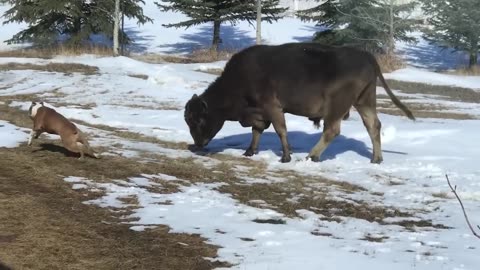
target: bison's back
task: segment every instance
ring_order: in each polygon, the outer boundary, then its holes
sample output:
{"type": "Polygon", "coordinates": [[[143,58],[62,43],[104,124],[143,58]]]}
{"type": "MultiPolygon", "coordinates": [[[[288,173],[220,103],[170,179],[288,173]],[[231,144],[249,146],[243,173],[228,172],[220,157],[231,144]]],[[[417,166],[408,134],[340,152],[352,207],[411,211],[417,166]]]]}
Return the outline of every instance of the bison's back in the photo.
{"type": "Polygon", "coordinates": [[[320,115],[321,108],[326,98],[333,95],[339,94],[352,99],[359,95],[359,89],[364,87],[376,77],[375,67],[371,62],[375,60],[372,55],[366,52],[346,47],[334,47],[322,45],[315,43],[290,43],[285,45],[271,46],[265,45],[253,46],[238,53],[228,62],[222,75],[222,79],[232,86],[225,91],[233,91],[237,94],[241,93],[254,103],[261,103],[273,97],[279,100],[286,111],[300,115],[311,116],[320,115]]]}

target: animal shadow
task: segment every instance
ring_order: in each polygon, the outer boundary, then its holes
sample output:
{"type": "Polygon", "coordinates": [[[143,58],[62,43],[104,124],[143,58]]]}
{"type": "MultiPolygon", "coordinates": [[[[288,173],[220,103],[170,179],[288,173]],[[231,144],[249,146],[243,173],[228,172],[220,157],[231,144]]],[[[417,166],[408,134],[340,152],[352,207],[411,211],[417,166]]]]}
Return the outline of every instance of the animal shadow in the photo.
{"type": "Polygon", "coordinates": [[[80,157],[80,155],[79,153],[75,153],[68,150],[62,146],[50,143],[42,143],[38,145],[40,146],[40,148],[33,150],[32,153],[41,152],[46,151],[54,153],[60,153],[67,157],[80,157]]]}
{"type": "MultiPolygon", "coordinates": [[[[363,157],[370,159],[372,158],[371,148],[367,146],[364,142],[354,139],[339,135],[333,141],[321,155],[320,161],[335,159],[337,155],[352,151],[363,157]]],[[[232,135],[212,140],[206,148],[205,150],[209,153],[218,153],[228,149],[235,149],[246,150],[250,143],[252,137],[252,133],[243,133],[245,134],[232,135]]],[[[304,153],[306,156],[319,140],[322,133],[311,134],[294,130],[293,132],[288,132],[288,138],[290,145],[292,154],[299,153],[304,153]]],[[[259,151],[273,151],[279,158],[282,154],[281,144],[277,134],[274,132],[264,132],[260,140],[259,147],[259,151]]]]}

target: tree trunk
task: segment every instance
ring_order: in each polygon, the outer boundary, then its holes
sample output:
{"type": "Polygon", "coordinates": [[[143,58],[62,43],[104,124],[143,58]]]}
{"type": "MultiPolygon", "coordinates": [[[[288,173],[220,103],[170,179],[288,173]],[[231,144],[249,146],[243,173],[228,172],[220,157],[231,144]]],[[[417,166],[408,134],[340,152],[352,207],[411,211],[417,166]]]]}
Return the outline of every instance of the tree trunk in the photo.
{"type": "Polygon", "coordinates": [[[119,34],[120,14],[120,0],[115,0],[114,20],[113,35],[113,54],[114,56],[118,56],[119,54],[119,34]]]}
{"type": "Polygon", "coordinates": [[[261,19],[262,15],[261,8],[261,0],[256,0],[256,44],[261,44],[261,19]]]}
{"type": "Polygon", "coordinates": [[[219,44],[221,43],[220,34],[220,29],[221,21],[217,20],[215,20],[214,23],[213,35],[212,46],[212,50],[216,50],[216,52],[219,48],[219,44]]]}
{"type": "Polygon", "coordinates": [[[121,46],[120,53],[122,55],[124,55],[125,40],[124,29],[124,20],[125,14],[124,10],[124,6],[122,3],[121,14],[121,37],[120,48],[121,46]]]}
{"type": "Polygon", "coordinates": [[[473,51],[473,49],[470,53],[469,62],[469,69],[471,69],[475,67],[478,63],[478,50],[473,51]]]}
{"type": "Polygon", "coordinates": [[[389,34],[387,44],[387,55],[389,55],[393,54],[395,43],[394,36],[395,30],[394,26],[395,22],[394,13],[394,8],[395,2],[394,0],[390,0],[389,11],[389,34]]]}

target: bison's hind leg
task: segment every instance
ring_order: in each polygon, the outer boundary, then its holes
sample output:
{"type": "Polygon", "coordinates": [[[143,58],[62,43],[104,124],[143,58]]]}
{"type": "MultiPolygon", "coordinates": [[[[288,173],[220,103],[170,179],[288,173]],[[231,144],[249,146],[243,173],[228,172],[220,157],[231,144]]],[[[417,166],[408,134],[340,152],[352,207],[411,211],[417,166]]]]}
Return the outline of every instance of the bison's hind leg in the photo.
{"type": "Polygon", "coordinates": [[[355,106],[362,119],[363,123],[367,130],[372,143],[373,149],[373,156],[371,160],[372,163],[381,163],[383,160],[381,146],[381,137],[380,133],[381,129],[381,123],[377,116],[376,107],[376,87],[374,83],[371,83],[367,88],[355,106]]]}
{"type": "Polygon", "coordinates": [[[364,106],[357,106],[356,108],[359,113],[371,139],[372,144],[373,148],[373,156],[370,163],[381,163],[383,160],[381,146],[381,137],[380,133],[381,127],[381,123],[377,116],[375,108],[364,106]]]}
{"type": "Polygon", "coordinates": [[[312,149],[306,159],[310,159],[315,162],[320,160],[321,155],[327,147],[333,140],[336,137],[340,134],[341,118],[339,118],[334,120],[330,120],[330,121],[326,119],[324,122],[324,126],[323,133],[319,141],[318,142],[312,149]]]}
{"type": "Polygon", "coordinates": [[[319,161],[321,155],[334,139],[340,134],[341,126],[341,122],[349,113],[352,103],[346,101],[354,99],[342,94],[343,96],[338,95],[330,97],[328,101],[325,102],[324,113],[323,133],[320,139],[317,143],[311,150],[307,158],[313,161],[319,161]]]}

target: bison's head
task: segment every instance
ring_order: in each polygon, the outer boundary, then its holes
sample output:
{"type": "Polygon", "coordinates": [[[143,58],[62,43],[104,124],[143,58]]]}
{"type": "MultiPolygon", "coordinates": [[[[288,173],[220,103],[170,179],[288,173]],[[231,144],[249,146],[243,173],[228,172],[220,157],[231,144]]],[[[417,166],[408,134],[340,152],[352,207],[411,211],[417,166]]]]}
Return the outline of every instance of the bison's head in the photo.
{"type": "Polygon", "coordinates": [[[223,126],[225,120],[213,110],[208,106],[207,102],[200,97],[195,94],[187,103],[185,107],[185,112],[184,116],[186,122],[189,127],[190,133],[197,147],[203,147],[207,145],[213,138],[223,126]]]}

